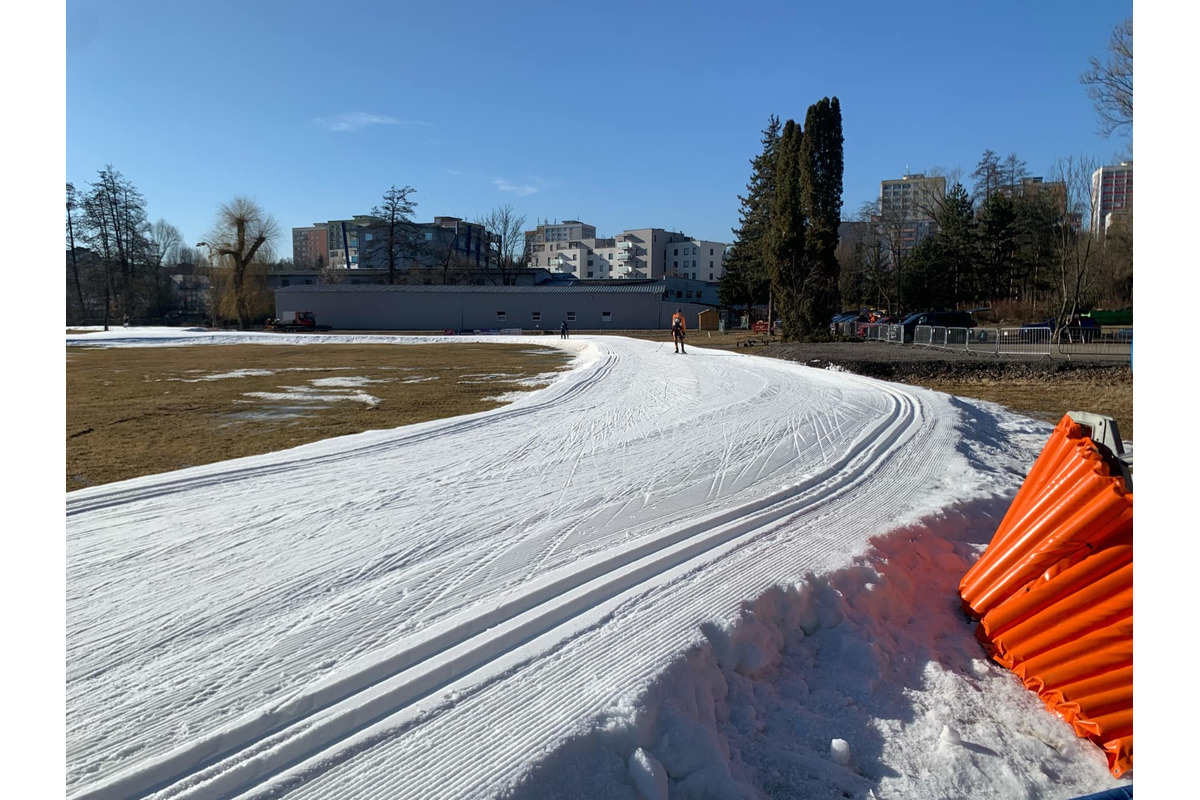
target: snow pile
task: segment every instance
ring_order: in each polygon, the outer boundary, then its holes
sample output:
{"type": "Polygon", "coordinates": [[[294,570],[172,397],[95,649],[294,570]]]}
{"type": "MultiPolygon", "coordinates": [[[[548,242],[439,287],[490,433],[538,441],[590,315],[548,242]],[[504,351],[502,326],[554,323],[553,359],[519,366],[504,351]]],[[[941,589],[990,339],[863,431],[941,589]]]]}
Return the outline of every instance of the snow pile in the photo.
{"type": "Polygon", "coordinates": [[[637,697],[622,697],[614,714],[593,721],[593,731],[544,759],[508,797],[668,797],[672,798],[847,797],[1074,797],[1105,785],[1095,769],[1079,771],[1080,760],[1104,768],[1098,751],[1054,717],[1005,670],[988,660],[957,604],[956,581],[977,556],[1007,505],[987,500],[949,510],[945,515],[876,539],[871,553],[843,571],[774,588],[745,606],[735,623],[703,626],[704,639],[637,697]],[[627,774],[612,767],[624,760],[627,774]]]}

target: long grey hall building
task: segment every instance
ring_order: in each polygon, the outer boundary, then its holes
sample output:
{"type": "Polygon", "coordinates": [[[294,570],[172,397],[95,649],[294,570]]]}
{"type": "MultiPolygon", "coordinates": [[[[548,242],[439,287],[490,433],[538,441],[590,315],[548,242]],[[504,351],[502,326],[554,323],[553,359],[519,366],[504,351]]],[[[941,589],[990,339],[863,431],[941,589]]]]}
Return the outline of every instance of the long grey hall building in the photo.
{"type": "Polygon", "coordinates": [[[695,328],[700,312],[713,308],[713,304],[677,299],[663,281],[609,281],[584,284],[506,286],[446,285],[370,285],[323,284],[283,286],[275,291],[276,317],[285,318],[295,311],[313,311],[319,324],[345,330],[436,331],[558,330],[564,320],[572,330],[605,331],[666,329],[674,309],[683,308],[690,328],[695,328]]]}

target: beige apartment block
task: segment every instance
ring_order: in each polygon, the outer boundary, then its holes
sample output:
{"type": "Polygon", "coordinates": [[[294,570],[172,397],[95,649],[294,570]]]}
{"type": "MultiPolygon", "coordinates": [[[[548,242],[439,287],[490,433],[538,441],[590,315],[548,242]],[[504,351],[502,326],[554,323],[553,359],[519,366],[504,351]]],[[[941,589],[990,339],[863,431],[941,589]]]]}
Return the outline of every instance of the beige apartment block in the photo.
{"type": "Polygon", "coordinates": [[[683,233],[654,228],[629,229],[613,237],[595,237],[595,227],[576,221],[567,221],[561,224],[541,225],[525,234],[530,256],[530,266],[582,279],[659,279],[670,276],[710,282],[719,280],[724,271],[725,255],[728,247],[725,243],[692,239],[683,233]]]}

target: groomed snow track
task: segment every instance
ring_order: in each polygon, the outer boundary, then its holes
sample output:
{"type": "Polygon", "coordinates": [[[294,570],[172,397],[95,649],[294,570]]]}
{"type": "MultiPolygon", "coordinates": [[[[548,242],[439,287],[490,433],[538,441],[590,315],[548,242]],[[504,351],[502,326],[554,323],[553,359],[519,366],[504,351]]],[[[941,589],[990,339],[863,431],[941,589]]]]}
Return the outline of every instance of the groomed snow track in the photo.
{"type": "MultiPolygon", "coordinates": [[[[68,494],[68,794],[69,798],[196,797],[430,798],[496,795],[519,781],[539,755],[586,731],[701,637],[700,624],[732,617],[741,602],[800,575],[843,567],[874,534],[936,510],[922,502],[959,454],[958,414],[946,396],[754,356],[693,348],[691,359],[676,359],[657,344],[618,338],[553,340],[578,354],[575,369],[497,411],[319,443],[291,450],[68,494]]],[[[995,487],[964,486],[964,498],[995,487]]]]}

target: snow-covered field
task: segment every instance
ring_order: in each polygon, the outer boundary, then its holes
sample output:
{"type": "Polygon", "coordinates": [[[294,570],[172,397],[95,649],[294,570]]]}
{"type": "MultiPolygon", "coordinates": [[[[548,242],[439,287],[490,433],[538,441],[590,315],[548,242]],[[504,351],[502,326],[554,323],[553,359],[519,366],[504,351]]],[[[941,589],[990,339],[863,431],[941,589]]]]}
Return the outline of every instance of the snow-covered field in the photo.
{"type": "MultiPolygon", "coordinates": [[[[524,342],[567,348],[574,368],[501,409],[72,492],[66,496],[66,791],[69,798],[317,798],[638,797],[1069,798],[1118,786],[1098,748],[1078,738],[1007,672],[987,660],[958,608],[956,583],[991,536],[1051,428],[990,404],[746,354],[691,347],[685,357],[647,340],[584,337],[449,337],[454,341],[524,342]]],[[[66,337],[115,345],[354,342],[354,337],[120,329],[66,337]]]]}

